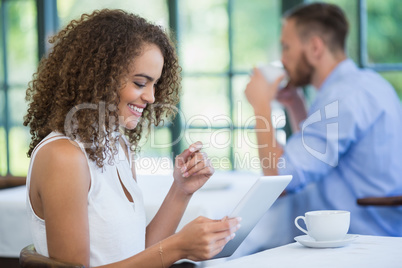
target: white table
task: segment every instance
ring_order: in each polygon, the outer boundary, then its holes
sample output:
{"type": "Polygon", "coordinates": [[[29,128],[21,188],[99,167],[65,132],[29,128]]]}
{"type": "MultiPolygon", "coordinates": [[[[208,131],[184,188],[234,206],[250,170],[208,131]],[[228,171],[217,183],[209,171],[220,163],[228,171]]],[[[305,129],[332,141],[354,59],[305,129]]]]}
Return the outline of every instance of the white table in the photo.
{"type": "Polygon", "coordinates": [[[354,268],[358,267],[371,268],[385,267],[388,268],[398,268],[402,267],[402,256],[401,252],[402,246],[402,237],[365,236],[361,235],[350,245],[340,248],[324,249],[308,248],[303,246],[297,242],[276,248],[267,250],[250,256],[243,257],[213,266],[213,268],[239,268],[250,267],[257,268],[262,267],[267,268],[271,267],[280,268],[292,268],[296,267],[303,268],[320,268],[325,267],[332,268],[354,268]]]}
{"type": "Polygon", "coordinates": [[[25,200],[26,192],[26,186],[20,186],[12,188],[0,190],[0,257],[18,257],[21,249],[27,245],[32,243],[31,233],[29,227],[27,219],[25,200]]]}

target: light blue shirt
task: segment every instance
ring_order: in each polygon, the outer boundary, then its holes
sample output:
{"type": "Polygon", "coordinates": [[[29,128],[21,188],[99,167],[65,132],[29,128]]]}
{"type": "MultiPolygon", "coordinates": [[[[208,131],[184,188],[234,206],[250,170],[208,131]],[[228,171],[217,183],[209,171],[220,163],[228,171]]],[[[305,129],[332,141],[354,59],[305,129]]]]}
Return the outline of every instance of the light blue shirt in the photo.
{"type": "MultiPolygon", "coordinates": [[[[402,207],[363,207],[356,204],[357,198],[383,196],[402,195],[402,110],[399,99],[391,85],[374,71],[358,69],[351,59],[347,59],[339,64],[327,78],[319,90],[315,100],[311,106],[306,120],[300,124],[300,131],[292,135],[285,146],[282,158],[284,165],[278,168],[279,174],[293,174],[293,179],[287,188],[288,193],[294,193],[304,188],[307,184],[315,182],[319,193],[319,204],[315,204],[314,208],[327,209],[339,209],[351,211],[351,224],[349,233],[398,236],[402,236],[402,207]]],[[[304,207],[305,211],[311,210],[311,207],[304,207]]]]}

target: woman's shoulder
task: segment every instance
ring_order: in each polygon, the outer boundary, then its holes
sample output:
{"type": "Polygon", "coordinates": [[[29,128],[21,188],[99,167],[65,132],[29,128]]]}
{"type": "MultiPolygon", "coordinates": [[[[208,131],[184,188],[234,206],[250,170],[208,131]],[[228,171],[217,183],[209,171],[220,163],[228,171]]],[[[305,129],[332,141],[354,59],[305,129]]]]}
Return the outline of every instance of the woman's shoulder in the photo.
{"type": "Polygon", "coordinates": [[[61,138],[63,139],[58,139],[44,144],[42,148],[37,152],[37,158],[47,158],[51,162],[56,162],[61,161],[65,163],[70,162],[78,164],[85,160],[86,163],[86,157],[83,151],[77,142],[70,140],[66,138],[61,138]]]}
{"type": "Polygon", "coordinates": [[[75,181],[89,185],[90,181],[90,174],[86,155],[77,143],[68,139],[59,139],[47,143],[40,148],[36,155],[33,168],[33,175],[41,180],[49,180],[53,181],[56,176],[58,183],[62,183],[63,179],[70,183],[75,181]]]}

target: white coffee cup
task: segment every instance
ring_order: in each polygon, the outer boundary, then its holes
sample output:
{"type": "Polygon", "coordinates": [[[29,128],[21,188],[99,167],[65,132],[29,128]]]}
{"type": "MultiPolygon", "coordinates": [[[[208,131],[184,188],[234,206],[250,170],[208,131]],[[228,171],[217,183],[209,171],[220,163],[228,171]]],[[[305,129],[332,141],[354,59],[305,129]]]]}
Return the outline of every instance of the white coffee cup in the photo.
{"type": "Polygon", "coordinates": [[[305,213],[305,216],[299,216],[295,218],[295,224],[297,228],[311,237],[317,241],[333,241],[340,240],[344,239],[349,229],[350,221],[350,211],[332,210],[319,210],[317,211],[310,211],[305,213]],[[303,229],[298,223],[299,218],[304,220],[307,230],[303,229]]]}
{"type": "Polygon", "coordinates": [[[267,64],[261,65],[258,68],[261,72],[266,80],[270,83],[277,81],[275,80],[281,76],[285,76],[282,80],[279,85],[279,88],[283,88],[287,85],[288,81],[287,73],[283,67],[282,63],[279,61],[275,61],[267,64]]]}

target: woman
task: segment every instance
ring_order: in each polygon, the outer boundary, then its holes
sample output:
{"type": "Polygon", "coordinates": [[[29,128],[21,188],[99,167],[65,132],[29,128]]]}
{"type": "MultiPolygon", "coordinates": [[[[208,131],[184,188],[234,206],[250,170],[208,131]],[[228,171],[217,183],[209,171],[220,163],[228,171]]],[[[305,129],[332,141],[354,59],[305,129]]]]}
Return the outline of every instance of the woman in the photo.
{"type": "Polygon", "coordinates": [[[130,152],[137,149],[143,128],[149,128],[151,123],[159,125],[164,117],[173,115],[179,92],[179,66],[173,45],[160,27],[150,24],[140,17],[118,10],[102,10],[73,21],[49,41],[55,44],[50,54],[41,61],[37,72],[27,91],[29,106],[24,124],[31,129],[32,140],[28,154],[32,158],[27,178],[28,195],[27,200],[35,248],[41,254],[57,259],[87,266],[124,267],[167,267],[179,259],[205,260],[220,252],[224,245],[234,237],[234,233],[239,227],[239,219],[215,220],[199,217],[174,234],[192,194],[206,182],[214,171],[204,153],[200,142],[194,143],[176,159],[173,175],[174,181],[160,209],[149,225],[145,228],[145,215],[141,192],[138,187],[130,152]]]}

